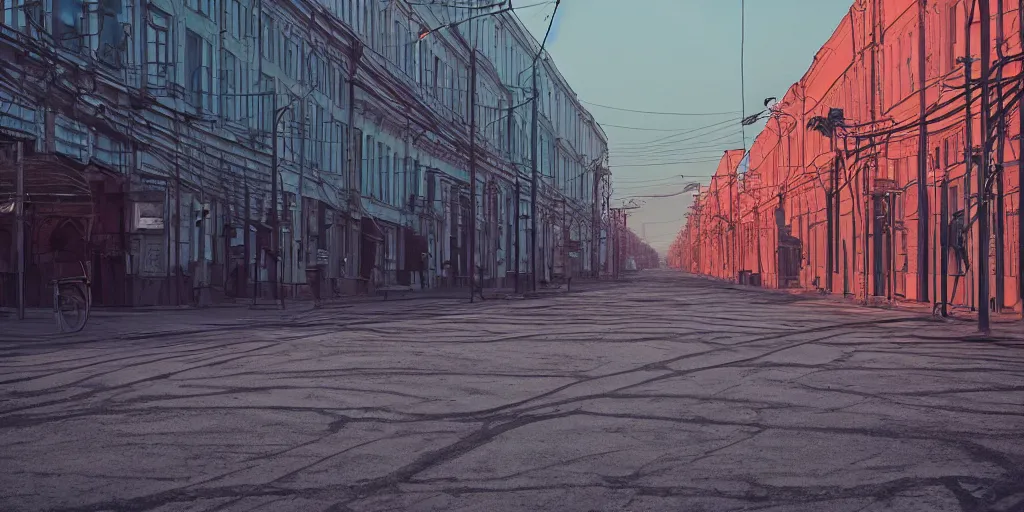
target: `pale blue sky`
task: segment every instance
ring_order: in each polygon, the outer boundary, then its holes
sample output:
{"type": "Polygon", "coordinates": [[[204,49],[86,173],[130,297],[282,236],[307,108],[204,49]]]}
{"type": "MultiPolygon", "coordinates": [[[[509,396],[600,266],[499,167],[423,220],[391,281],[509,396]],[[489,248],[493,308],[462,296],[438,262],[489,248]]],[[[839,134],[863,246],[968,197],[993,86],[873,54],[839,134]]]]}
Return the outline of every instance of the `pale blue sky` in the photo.
{"type": "MultiPolygon", "coordinates": [[[[608,135],[618,197],[640,194],[669,194],[682,190],[684,180],[677,175],[704,177],[712,175],[716,162],[654,165],[680,161],[716,160],[724,149],[743,147],[738,121],[741,104],[740,71],[740,0],[562,0],[548,48],[563,75],[583,101],[636,110],[689,113],[738,112],[730,115],[700,117],[666,116],[622,112],[586,104],[608,135]],[[618,128],[612,124],[655,130],[702,130],[678,136],[656,146],[642,143],[673,135],[673,131],[647,131],[618,128]],[[659,179],[663,181],[642,183],[635,182],[659,179]]],[[[764,97],[782,96],[809,66],[816,51],[826,41],[851,5],[853,0],[746,0],[745,93],[748,115],[762,110],[764,97]]],[[[646,204],[629,218],[630,225],[660,251],[666,249],[682,224],[690,193],[671,198],[643,199],[646,204]]],[[[554,3],[518,10],[519,17],[539,39],[543,36],[554,3]]],[[[747,130],[748,147],[760,128],[747,130]]],[[[512,5],[530,5],[534,0],[515,0],[512,5]]]]}

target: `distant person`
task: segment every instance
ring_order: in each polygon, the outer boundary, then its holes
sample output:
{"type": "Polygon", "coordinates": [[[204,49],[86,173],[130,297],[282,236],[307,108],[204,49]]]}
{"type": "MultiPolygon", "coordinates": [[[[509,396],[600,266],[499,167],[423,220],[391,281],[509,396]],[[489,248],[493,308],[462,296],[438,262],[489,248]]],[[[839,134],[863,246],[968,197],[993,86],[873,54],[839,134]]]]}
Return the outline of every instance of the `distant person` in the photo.
{"type": "Polygon", "coordinates": [[[427,288],[427,271],[429,267],[430,253],[428,252],[422,252],[420,257],[419,276],[420,284],[422,289],[427,288]]]}

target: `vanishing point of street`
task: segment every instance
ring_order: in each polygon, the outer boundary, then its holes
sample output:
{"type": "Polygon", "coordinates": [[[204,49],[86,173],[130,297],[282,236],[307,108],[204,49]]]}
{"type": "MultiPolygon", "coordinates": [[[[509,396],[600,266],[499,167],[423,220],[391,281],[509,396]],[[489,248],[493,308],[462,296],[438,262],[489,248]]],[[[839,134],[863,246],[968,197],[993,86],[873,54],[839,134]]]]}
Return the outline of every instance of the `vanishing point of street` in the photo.
{"type": "Polygon", "coordinates": [[[564,511],[659,510],[900,511],[1023,510],[1024,492],[1024,342],[1016,339],[969,341],[972,324],[941,321],[906,310],[868,309],[807,296],[755,290],[653,269],[624,282],[588,283],[568,292],[527,300],[414,300],[335,305],[273,321],[220,319],[216,324],[134,332],[125,326],[117,336],[2,343],[0,509],[7,511],[188,511],[553,510],[564,511]]]}

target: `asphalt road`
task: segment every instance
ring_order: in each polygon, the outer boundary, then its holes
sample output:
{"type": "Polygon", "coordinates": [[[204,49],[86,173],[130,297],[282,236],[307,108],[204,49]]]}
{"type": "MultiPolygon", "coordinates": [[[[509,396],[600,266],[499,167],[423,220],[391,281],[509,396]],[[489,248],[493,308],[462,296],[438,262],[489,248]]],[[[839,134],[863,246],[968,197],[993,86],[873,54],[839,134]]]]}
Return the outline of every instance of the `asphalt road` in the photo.
{"type": "Polygon", "coordinates": [[[329,308],[287,320],[230,322],[200,332],[186,324],[155,334],[73,342],[0,343],[0,511],[367,511],[373,510],[500,511],[717,511],[740,510],[817,511],[1024,511],[1024,341],[963,341],[971,326],[922,318],[912,313],[866,309],[776,293],[746,290],[663,271],[646,271],[630,282],[595,286],[572,294],[517,301],[404,301],[329,308]]]}

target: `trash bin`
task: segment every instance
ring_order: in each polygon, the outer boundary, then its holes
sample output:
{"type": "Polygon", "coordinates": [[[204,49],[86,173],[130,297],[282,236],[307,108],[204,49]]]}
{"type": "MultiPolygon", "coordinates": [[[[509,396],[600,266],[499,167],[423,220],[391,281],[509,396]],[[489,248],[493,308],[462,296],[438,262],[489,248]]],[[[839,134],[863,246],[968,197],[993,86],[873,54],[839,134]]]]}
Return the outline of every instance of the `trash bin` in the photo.
{"type": "Polygon", "coordinates": [[[758,273],[751,273],[750,276],[749,280],[749,284],[752,286],[759,287],[761,286],[761,275],[758,273]]]}
{"type": "Polygon", "coordinates": [[[741,285],[750,285],[751,271],[747,270],[740,270],[738,277],[738,283],[741,285]]]}

